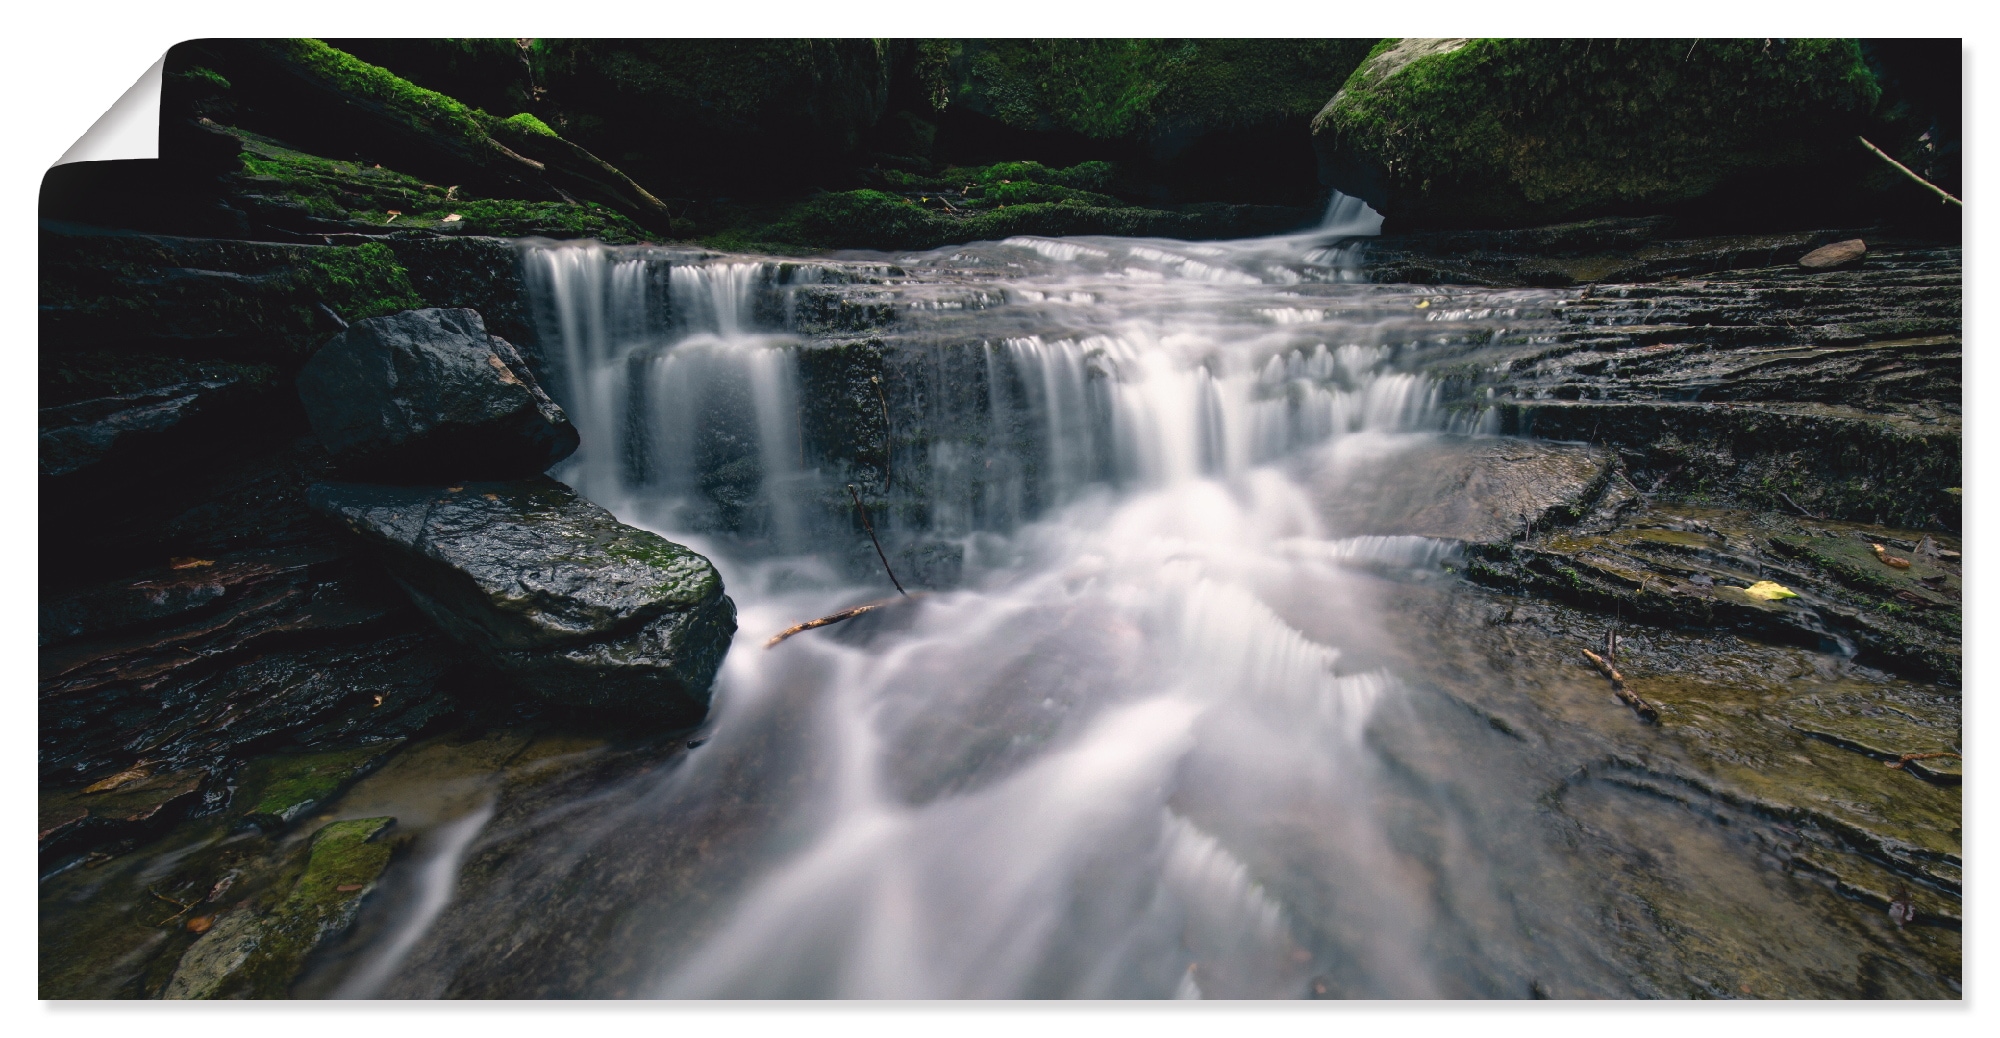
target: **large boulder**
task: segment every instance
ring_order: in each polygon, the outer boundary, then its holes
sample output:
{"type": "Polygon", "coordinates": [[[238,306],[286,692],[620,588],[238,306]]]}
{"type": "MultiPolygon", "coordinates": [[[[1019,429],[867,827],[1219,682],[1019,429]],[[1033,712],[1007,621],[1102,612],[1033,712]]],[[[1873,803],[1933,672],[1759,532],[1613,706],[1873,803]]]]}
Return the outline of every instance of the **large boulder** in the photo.
{"type": "Polygon", "coordinates": [[[554,480],[545,479],[422,487],[332,483],[313,487],[311,504],[381,550],[391,573],[421,609],[445,631],[542,698],[565,705],[615,709],[691,725],[706,715],[710,686],[735,631],[735,610],[709,560],[680,545],[624,524],[554,480]]]}
{"type": "Polygon", "coordinates": [[[537,474],[575,451],[579,441],[575,427],[539,386],[524,360],[508,341],[488,333],[478,313],[468,309],[424,309],[360,321],[330,340],[300,371],[296,384],[313,430],[344,473],[371,478],[412,481],[463,478],[502,478],[537,474]]]}
{"type": "Polygon", "coordinates": [[[1395,229],[1425,226],[1527,226],[1596,215],[1724,208],[1744,219],[1818,214],[1847,197],[1869,161],[1855,139],[1881,92],[1856,40],[1769,40],[1401,39],[1382,41],[1311,122],[1323,183],[1368,201],[1395,229]]]}

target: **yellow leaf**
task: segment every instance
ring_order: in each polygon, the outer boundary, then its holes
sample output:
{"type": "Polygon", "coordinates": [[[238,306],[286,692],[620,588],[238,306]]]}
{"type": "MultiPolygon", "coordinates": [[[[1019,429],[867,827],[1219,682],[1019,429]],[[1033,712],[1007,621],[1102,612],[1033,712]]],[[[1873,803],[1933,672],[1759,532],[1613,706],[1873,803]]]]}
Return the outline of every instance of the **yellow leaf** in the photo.
{"type": "Polygon", "coordinates": [[[1743,590],[1751,597],[1767,601],[1787,599],[1799,597],[1796,593],[1781,585],[1771,581],[1758,581],[1743,590]]]}

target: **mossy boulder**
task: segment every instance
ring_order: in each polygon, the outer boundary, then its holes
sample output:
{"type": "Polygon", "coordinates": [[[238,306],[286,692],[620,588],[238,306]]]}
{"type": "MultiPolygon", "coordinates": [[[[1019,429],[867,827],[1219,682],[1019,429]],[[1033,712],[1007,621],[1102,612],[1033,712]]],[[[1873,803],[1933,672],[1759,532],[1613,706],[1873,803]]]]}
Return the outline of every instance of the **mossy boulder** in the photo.
{"type": "Polygon", "coordinates": [[[705,557],[649,532],[627,526],[558,482],[542,479],[441,487],[398,487],[345,483],[318,484],[311,492],[312,505],[377,549],[397,582],[438,626],[536,695],[560,705],[618,710],[676,724],[694,724],[706,714],[712,681],[735,631],[735,610],[715,569],[705,557]]]}
{"type": "Polygon", "coordinates": [[[1598,215],[1657,212],[1701,206],[1754,206],[1770,212],[1804,211],[1859,174],[1867,158],[1854,139],[1881,93],[1854,40],[1655,40],[1403,39],[1382,41],[1311,122],[1323,182],[1374,205],[1396,229],[1423,226],[1524,226],[1598,215]]]}
{"type": "Polygon", "coordinates": [[[186,951],[162,994],[169,999],[283,998],[311,952],[352,925],[363,902],[387,865],[393,848],[376,838],[395,824],[393,818],[381,817],[334,822],[314,833],[303,872],[282,900],[263,913],[248,905],[224,914],[186,951]]]}

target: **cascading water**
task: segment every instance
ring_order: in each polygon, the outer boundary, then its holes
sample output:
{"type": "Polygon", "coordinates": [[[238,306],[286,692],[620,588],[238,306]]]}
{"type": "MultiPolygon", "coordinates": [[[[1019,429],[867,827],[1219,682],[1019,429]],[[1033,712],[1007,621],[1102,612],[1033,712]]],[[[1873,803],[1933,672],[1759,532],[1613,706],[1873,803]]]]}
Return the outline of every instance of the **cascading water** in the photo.
{"type": "MultiPolygon", "coordinates": [[[[577,244],[534,246],[524,254],[554,391],[583,432],[583,449],[554,473],[626,520],[689,543],[715,559],[737,604],[742,634],[724,665],[702,748],[577,816],[554,810],[537,839],[564,850],[539,870],[566,874],[613,834],[730,832],[736,854],[698,859],[622,924],[620,993],[663,996],[1294,997],[1308,989],[1384,997],[1438,994],[1431,903],[1397,861],[1369,731],[1406,710],[1367,570],[1423,573],[1449,551],[1423,538],[1349,536],[1326,520],[1326,496],[1370,492],[1322,478],[1354,458],[1387,456],[1454,423],[1411,362],[1450,316],[1414,308],[1410,290],[1357,284],[1345,235],[1374,229],[1338,197],[1318,232],[1245,242],[1017,238],[916,255],[839,257],[817,266],[577,244]],[[853,516],[846,485],[856,484],[897,561],[952,554],[926,598],[766,650],[766,635],[889,590],[853,516]],[[827,331],[802,318],[821,286],[865,281],[900,314],[891,330],[827,331]]],[[[437,993],[420,953],[389,995],[437,993]]]]}

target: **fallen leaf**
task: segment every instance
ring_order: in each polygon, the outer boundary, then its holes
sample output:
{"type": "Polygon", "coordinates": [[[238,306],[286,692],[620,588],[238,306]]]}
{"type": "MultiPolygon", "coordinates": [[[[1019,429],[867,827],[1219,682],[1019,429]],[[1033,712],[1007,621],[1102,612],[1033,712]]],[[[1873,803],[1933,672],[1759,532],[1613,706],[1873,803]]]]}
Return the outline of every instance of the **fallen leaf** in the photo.
{"type": "Polygon", "coordinates": [[[1886,549],[1882,544],[1871,544],[1871,548],[1878,559],[1885,564],[1897,569],[1908,569],[1911,565],[1909,560],[1894,556],[1888,555],[1886,549]]]}
{"type": "Polygon", "coordinates": [[[1424,309],[1430,307],[1430,301],[1426,299],[1418,301],[1415,305],[1415,308],[1420,309],[1424,309]]]}
{"type": "Polygon", "coordinates": [[[199,916],[188,919],[186,923],[186,928],[190,933],[201,934],[207,932],[213,925],[214,920],[213,916],[199,916]]]}
{"type": "Polygon", "coordinates": [[[1773,601],[1799,597],[1796,593],[1781,585],[1771,581],[1759,581],[1743,589],[1747,595],[1754,598],[1767,601],[1773,601]]]}
{"type": "Polygon", "coordinates": [[[447,488],[448,492],[456,493],[463,491],[464,487],[462,486],[453,486],[447,488]]]}
{"type": "Polygon", "coordinates": [[[336,891],[344,893],[358,891],[362,889],[362,884],[343,884],[336,887],[336,891]]]}
{"type": "Polygon", "coordinates": [[[445,215],[441,222],[448,223],[457,222],[463,219],[461,215],[456,213],[445,215]]]}
{"type": "Polygon", "coordinates": [[[191,557],[170,557],[169,561],[170,569],[177,570],[184,570],[194,568],[214,566],[214,560],[191,557]]]}
{"type": "Polygon", "coordinates": [[[381,694],[377,694],[373,696],[372,707],[380,707],[384,701],[384,696],[381,694]]]}
{"type": "Polygon", "coordinates": [[[482,495],[488,500],[497,502],[499,499],[496,493],[486,493],[482,495]]]}
{"type": "Polygon", "coordinates": [[[140,779],[146,778],[151,774],[150,767],[142,765],[110,776],[85,787],[83,793],[94,793],[107,791],[140,779]]]}

